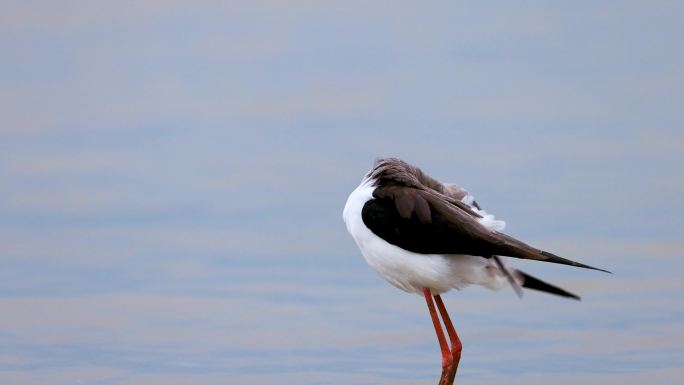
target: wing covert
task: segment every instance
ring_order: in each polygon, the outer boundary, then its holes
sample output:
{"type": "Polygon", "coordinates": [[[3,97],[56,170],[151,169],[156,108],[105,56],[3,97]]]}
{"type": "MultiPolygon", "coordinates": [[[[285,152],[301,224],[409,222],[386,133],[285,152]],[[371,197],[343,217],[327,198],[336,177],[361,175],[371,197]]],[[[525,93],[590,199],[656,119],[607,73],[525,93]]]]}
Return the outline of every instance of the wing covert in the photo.
{"type": "Polygon", "coordinates": [[[367,227],[376,234],[390,243],[416,253],[429,254],[464,254],[489,256],[500,252],[492,232],[477,222],[478,215],[466,205],[435,192],[400,186],[387,186],[377,188],[374,193],[375,199],[369,200],[363,207],[362,218],[367,227]]]}

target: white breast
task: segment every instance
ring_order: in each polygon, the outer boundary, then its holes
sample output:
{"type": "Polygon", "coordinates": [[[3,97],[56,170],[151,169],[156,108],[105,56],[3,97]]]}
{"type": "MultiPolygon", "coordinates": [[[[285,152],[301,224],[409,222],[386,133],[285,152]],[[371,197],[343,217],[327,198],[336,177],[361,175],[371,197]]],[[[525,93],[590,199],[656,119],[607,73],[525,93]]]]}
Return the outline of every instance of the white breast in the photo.
{"type": "Polygon", "coordinates": [[[361,213],[364,205],[368,200],[373,199],[372,195],[374,188],[370,180],[364,180],[350,195],[346,203],[343,213],[343,218],[349,232],[352,236],[360,249],[366,261],[377,273],[394,286],[407,292],[413,292],[421,294],[424,288],[430,288],[433,294],[445,292],[453,288],[460,289],[470,284],[481,284],[496,290],[506,284],[505,280],[498,268],[489,260],[476,256],[458,255],[417,254],[389,243],[376,235],[364,224],[361,213]]]}

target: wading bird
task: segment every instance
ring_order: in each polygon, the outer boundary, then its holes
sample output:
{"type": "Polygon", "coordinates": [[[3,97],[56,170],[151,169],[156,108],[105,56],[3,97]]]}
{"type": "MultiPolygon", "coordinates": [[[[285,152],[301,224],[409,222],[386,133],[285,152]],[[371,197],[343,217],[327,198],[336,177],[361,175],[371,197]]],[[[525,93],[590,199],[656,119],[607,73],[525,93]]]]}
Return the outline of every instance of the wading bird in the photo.
{"type": "Polygon", "coordinates": [[[440,295],[451,289],[459,289],[474,284],[497,290],[510,283],[518,295],[522,295],[521,286],[579,300],[577,296],[506,265],[500,256],[543,261],[603,271],[607,271],[586,265],[543,251],[502,233],[505,223],[486,213],[467,191],[455,184],[442,183],[425,174],[418,168],[396,158],[376,159],[374,166],[363,178],[360,185],[350,194],[343,211],[343,218],[349,231],[369,265],[388,282],[404,291],[424,295],[436,333],[442,356],[442,373],[439,385],[453,384],[460,358],[462,347],[440,295]],[[437,313],[438,309],[449,338],[448,343],[437,313]]]}

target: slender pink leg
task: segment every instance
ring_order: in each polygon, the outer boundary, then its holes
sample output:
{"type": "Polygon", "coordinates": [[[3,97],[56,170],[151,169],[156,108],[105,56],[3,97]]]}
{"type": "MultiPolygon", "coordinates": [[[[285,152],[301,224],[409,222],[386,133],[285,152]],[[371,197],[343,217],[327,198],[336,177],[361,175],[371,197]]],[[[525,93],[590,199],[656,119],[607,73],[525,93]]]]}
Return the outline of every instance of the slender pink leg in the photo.
{"type": "MultiPolygon", "coordinates": [[[[442,355],[442,376],[441,374],[439,385],[451,385],[454,381],[456,369],[456,365],[454,365],[454,357],[445,337],[443,330],[438,317],[430,290],[427,288],[423,291],[428,306],[433,324],[436,332],[442,355]]],[[[448,328],[449,336],[453,343],[454,340],[451,333],[448,328]]],[[[440,297],[438,305],[442,302],[440,297]]],[[[459,349],[459,360],[460,358],[460,347],[459,349]]],[[[450,321],[447,325],[451,325],[450,321]]],[[[453,326],[450,327],[453,331],[453,326]]],[[[456,335],[456,341],[458,338],[456,335]]],[[[443,303],[441,305],[443,308],[443,303]]]]}
{"type": "Polygon", "coordinates": [[[453,382],[457,371],[461,356],[462,350],[462,344],[454,327],[450,319],[449,315],[443,302],[440,295],[435,295],[434,297],[443,322],[447,330],[450,339],[451,345],[451,352],[453,359],[452,366],[453,364],[453,372],[450,372],[451,380],[453,382]]]}

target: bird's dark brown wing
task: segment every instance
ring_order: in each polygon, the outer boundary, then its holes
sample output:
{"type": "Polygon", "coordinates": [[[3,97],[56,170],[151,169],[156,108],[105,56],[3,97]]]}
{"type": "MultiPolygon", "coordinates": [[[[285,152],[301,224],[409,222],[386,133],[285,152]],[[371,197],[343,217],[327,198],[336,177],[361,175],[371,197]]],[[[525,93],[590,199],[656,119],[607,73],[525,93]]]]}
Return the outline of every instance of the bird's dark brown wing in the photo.
{"type": "Polygon", "coordinates": [[[363,207],[362,216],[365,225],[375,234],[392,244],[413,252],[423,254],[463,254],[487,257],[498,255],[557,263],[598,270],[599,269],[560,257],[533,247],[505,234],[486,228],[476,220],[480,216],[465,204],[433,190],[393,185],[377,187],[373,192],[374,199],[369,200],[363,207]]]}

